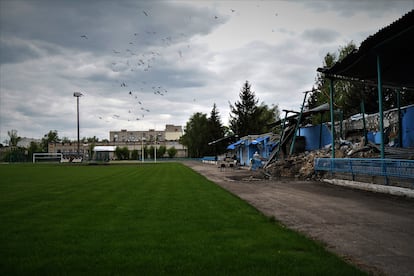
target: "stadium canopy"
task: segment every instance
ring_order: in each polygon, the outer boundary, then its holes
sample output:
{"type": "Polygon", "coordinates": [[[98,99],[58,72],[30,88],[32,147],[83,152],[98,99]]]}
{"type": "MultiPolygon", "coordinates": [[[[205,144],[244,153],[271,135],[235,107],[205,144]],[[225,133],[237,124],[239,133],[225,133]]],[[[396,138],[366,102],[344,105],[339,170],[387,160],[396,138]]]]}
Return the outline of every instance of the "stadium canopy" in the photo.
{"type": "MultiPolygon", "coordinates": [[[[414,61],[414,9],[396,21],[364,40],[361,44],[358,50],[353,51],[342,60],[336,63],[331,68],[318,68],[318,71],[324,74],[330,81],[330,98],[331,124],[334,125],[333,108],[334,80],[339,79],[351,81],[360,81],[372,85],[376,85],[378,89],[380,124],[380,132],[382,136],[381,143],[381,158],[384,158],[384,148],[383,105],[382,87],[387,86],[397,88],[414,88],[414,75],[413,71],[414,61]]],[[[335,150],[332,146],[332,158],[335,158],[335,150]]],[[[334,143],[334,131],[332,131],[332,143],[334,143]]]]}
{"type": "Polygon", "coordinates": [[[358,80],[369,83],[377,84],[378,78],[378,69],[381,69],[381,81],[383,85],[395,87],[401,87],[414,88],[414,75],[413,71],[414,63],[414,9],[396,21],[388,26],[382,29],[362,42],[359,48],[346,56],[342,61],[335,63],[331,68],[318,68],[318,71],[324,73],[326,77],[338,78],[339,79],[358,80]],[[378,58],[380,62],[378,65],[378,58]]]}

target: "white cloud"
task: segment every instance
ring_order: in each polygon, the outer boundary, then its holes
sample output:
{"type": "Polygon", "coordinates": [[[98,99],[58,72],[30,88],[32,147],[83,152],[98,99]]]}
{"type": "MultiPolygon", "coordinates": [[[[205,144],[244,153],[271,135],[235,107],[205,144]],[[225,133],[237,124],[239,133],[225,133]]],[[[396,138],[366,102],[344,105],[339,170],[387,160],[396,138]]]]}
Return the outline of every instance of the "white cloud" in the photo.
{"type": "Polygon", "coordinates": [[[358,44],[368,35],[389,24],[414,7],[410,1],[396,2],[391,6],[383,1],[374,9],[365,2],[311,1],[217,1],[123,1],[119,2],[101,1],[0,1],[0,143],[7,139],[7,130],[17,129],[19,135],[40,138],[50,130],[58,130],[59,136],[74,139],[76,135],[76,99],[72,96],[75,90],[85,94],[80,100],[81,136],[108,138],[109,130],[162,128],[167,124],[185,124],[194,112],[210,113],[215,102],[225,125],[228,121],[229,105],[237,100],[243,83],[248,80],[260,101],[269,105],[278,104],[280,108],[298,109],[303,99],[302,91],[311,89],[316,75],[316,68],[321,65],[323,56],[352,40],[358,44]]]}

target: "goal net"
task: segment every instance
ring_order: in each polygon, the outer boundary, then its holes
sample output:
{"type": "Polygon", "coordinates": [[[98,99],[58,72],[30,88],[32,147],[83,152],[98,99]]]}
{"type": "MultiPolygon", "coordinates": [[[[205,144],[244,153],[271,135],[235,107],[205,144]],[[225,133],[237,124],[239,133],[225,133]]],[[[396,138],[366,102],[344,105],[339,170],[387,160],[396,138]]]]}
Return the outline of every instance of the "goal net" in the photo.
{"type": "Polygon", "coordinates": [[[62,162],[63,158],[63,154],[61,153],[33,153],[33,163],[44,162],[62,162]]]}

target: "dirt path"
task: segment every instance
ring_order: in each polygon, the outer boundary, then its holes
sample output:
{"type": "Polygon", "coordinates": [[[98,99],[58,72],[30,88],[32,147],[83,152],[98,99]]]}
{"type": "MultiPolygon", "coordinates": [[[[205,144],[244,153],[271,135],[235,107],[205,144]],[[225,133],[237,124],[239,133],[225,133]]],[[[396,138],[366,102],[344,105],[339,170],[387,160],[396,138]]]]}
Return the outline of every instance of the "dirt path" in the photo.
{"type": "Polygon", "coordinates": [[[400,275],[414,275],[414,200],[410,199],[350,189],[319,182],[288,180],[258,180],[250,171],[229,169],[222,171],[215,166],[194,161],[190,161],[185,164],[214,182],[243,199],[268,216],[272,216],[285,225],[325,244],[327,249],[341,256],[365,270],[375,274],[400,275]]]}

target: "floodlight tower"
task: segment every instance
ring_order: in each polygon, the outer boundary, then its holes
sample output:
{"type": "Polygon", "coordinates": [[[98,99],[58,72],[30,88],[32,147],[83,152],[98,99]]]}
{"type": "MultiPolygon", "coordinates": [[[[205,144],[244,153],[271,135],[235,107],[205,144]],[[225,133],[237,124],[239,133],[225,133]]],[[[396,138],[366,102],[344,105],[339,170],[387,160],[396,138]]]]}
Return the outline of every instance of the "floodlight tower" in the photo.
{"type": "Polygon", "coordinates": [[[84,95],[80,92],[74,92],[73,96],[77,98],[77,153],[79,158],[80,147],[80,143],[79,128],[79,97],[83,96],[84,95]]]}

